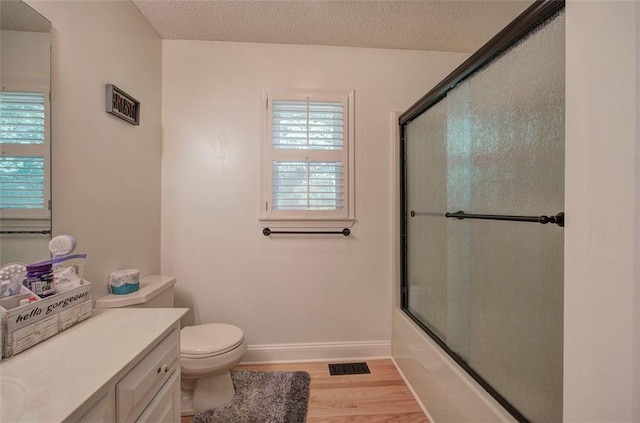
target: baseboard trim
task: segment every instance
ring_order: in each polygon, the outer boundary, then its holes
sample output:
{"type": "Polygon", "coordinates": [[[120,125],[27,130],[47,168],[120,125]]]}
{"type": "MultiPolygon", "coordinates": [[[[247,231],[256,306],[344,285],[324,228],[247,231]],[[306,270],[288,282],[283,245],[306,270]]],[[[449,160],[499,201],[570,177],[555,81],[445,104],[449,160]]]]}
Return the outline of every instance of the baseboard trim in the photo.
{"type": "Polygon", "coordinates": [[[240,364],[252,364],[286,362],[311,362],[316,361],[378,359],[391,357],[391,341],[358,341],[354,342],[336,342],[314,343],[277,344],[249,345],[243,359],[240,364]]]}

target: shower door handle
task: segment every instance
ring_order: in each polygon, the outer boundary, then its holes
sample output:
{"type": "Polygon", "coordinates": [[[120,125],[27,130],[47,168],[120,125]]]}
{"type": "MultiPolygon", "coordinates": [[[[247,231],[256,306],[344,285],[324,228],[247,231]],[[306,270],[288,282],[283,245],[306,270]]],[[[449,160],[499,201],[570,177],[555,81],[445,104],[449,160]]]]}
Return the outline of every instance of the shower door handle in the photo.
{"type": "MultiPolygon", "coordinates": [[[[565,220],[564,212],[560,212],[555,215],[549,216],[544,215],[538,216],[526,216],[504,215],[469,214],[468,214],[463,211],[459,211],[454,213],[449,212],[445,213],[445,218],[470,219],[495,220],[510,221],[531,222],[543,224],[553,223],[563,228],[565,220]]],[[[412,216],[414,216],[416,212],[412,212],[412,216]]]]}

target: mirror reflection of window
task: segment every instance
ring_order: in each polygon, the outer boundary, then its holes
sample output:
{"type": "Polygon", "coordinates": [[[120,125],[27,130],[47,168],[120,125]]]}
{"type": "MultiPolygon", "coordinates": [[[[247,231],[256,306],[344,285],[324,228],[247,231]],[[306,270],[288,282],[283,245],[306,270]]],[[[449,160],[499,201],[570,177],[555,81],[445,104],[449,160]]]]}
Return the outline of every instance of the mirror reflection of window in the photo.
{"type": "Polygon", "coordinates": [[[19,92],[4,91],[0,93],[0,144],[2,144],[2,156],[0,156],[0,207],[3,211],[3,217],[31,217],[48,219],[48,193],[45,189],[49,178],[45,168],[45,160],[48,156],[47,152],[48,144],[45,134],[45,119],[47,108],[45,101],[45,93],[19,92]]]}
{"type": "Polygon", "coordinates": [[[50,88],[51,24],[21,0],[2,0],[0,7],[0,205],[0,264],[15,262],[29,263],[46,259],[50,256],[48,245],[51,235],[50,184],[50,154],[51,148],[50,129],[50,88]]]}

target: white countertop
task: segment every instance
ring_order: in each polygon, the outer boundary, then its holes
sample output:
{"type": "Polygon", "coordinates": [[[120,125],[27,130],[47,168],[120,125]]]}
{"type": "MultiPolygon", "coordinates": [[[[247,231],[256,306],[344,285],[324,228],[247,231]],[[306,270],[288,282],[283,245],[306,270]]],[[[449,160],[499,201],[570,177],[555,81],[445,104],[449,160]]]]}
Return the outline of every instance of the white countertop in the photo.
{"type": "Polygon", "coordinates": [[[13,357],[0,360],[0,423],[24,422],[61,422],[95,393],[102,388],[119,372],[142,353],[150,344],[184,315],[188,309],[154,309],[131,308],[127,309],[110,309],[94,312],[92,317],[13,357]]]}

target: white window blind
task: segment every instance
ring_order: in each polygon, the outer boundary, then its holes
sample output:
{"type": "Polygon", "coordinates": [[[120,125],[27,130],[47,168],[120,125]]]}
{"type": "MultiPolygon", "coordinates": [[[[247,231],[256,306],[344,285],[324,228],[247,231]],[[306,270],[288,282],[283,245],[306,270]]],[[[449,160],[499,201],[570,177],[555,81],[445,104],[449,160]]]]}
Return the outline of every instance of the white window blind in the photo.
{"type": "Polygon", "coordinates": [[[18,92],[0,92],[0,142],[3,152],[0,158],[0,209],[45,209],[47,200],[45,193],[46,182],[46,137],[45,122],[46,108],[45,97],[44,93],[18,92]]]}
{"type": "Polygon", "coordinates": [[[300,101],[273,100],[272,105],[272,115],[273,147],[277,149],[329,150],[339,150],[343,149],[344,117],[344,109],[341,102],[313,102],[308,100],[300,101]]]}
{"type": "Polygon", "coordinates": [[[2,157],[0,160],[0,208],[7,209],[44,209],[45,205],[44,192],[45,177],[44,172],[44,157],[2,157]]]}
{"type": "Polygon", "coordinates": [[[272,105],[272,145],[275,150],[295,150],[299,152],[299,160],[277,160],[279,151],[274,152],[272,190],[272,210],[341,210],[343,206],[344,167],[342,159],[344,124],[343,106],[341,102],[293,101],[273,100],[272,105]],[[323,150],[336,153],[333,160],[323,161],[314,159],[313,151],[323,150]]]}
{"type": "Polygon", "coordinates": [[[344,201],[343,196],[344,175],[342,162],[317,162],[273,161],[273,210],[342,210],[344,201]]]}
{"type": "Polygon", "coordinates": [[[352,145],[350,121],[352,93],[307,95],[299,94],[269,94],[267,102],[267,134],[264,170],[266,185],[262,218],[304,218],[315,219],[349,217],[351,195],[350,176],[352,145]]]}

